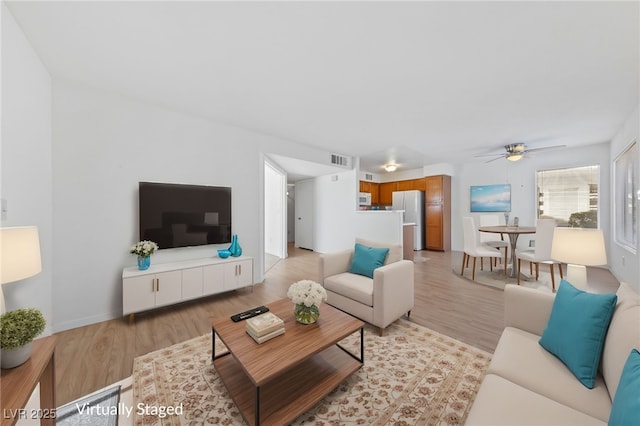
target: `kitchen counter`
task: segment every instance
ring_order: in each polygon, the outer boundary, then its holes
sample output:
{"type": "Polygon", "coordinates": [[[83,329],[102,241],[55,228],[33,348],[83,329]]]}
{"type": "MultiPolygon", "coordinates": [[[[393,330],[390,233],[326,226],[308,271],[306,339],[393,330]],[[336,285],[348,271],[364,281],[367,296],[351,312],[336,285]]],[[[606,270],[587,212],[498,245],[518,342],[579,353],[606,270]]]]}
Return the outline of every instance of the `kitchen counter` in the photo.
{"type": "Polygon", "coordinates": [[[403,223],[403,240],[402,244],[403,248],[403,259],[409,260],[413,261],[414,257],[414,227],[417,225],[414,223],[403,223]]]}

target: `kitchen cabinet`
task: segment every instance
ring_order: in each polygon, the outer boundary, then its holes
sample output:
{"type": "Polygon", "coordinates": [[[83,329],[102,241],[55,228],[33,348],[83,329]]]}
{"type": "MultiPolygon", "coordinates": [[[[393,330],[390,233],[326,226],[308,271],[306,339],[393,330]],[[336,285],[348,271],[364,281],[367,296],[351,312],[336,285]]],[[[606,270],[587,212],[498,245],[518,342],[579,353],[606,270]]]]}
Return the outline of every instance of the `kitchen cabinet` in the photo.
{"type": "Polygon", "coordinates": [[[379,184],[375,182],[360,181],[360,192],[365,192],[371,194],[371,205],[379,205],[379,184]]]}
{"type": "Polygon", "coordinates": [[[425,178],[425,245],[428,250],[449,251],[451,246],[451,177],[447,175],[439,175],[437,176],[430,176],[425,178]]]}
{"type": "Polygon", "coordinates": [[[135,267],[125,268],[122,273],[123,297],[123,315],[130,314],[133,320],[133,314],[155,308],[248,286],[253,285],[253,259],[245,256],[223,259],[216,257],[153,265],[147,270],[142,271],[135,267]]]}
{"type": "Polygon", "coordinates": [[[379,188],[379,205],[392,205],[392,193],[399,190],[397,188],[398,186],[398,182],[387,182],[383,183],[380,183],[379,188]]]}
{"type": "Polygon", "coordinates": [[[419,179],[415,179],[399,181],[397,183],[397,190],[399,191],[416,190],[425,191],[425,181],[424,177],[419,179]]]}
{"type": "Polygon", "coordinates": [[[416,190],[422,191],[426,191],[426,180],[425,178],[421,178],[419,179],[414,179],[413,182],[413,189],[416,190]]]}
{"type": "Polygon", "coordinates": [[[372,205],[379,205],[380,203],[379,190],[379,184],[377,183],[371,182],[371,201],[372,205]]]}

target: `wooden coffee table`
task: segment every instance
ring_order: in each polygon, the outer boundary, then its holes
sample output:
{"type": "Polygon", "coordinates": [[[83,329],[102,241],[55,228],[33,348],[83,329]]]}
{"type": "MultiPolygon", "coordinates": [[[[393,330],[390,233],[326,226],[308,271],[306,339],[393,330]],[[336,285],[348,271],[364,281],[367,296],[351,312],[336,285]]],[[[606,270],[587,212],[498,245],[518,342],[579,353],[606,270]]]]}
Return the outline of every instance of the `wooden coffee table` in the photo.
{"type": "Polygon", "coordinates": [[[248,424],[277,425],[287,424],[308,410],[344,380],[360,368],[364,361],[364,322],[324,303],[320,307],[320,317],[315,324],[305,325],[297,323],[293,316],[293,303],[286,298],[267,305],[271,311],[285,322],[285,333],[261,344],[256,343],[246,332],[245,321],[234,322],[228,317],[212,319],[212,357],[215,368],[244,418],[248,424]],[[360,330],[360,357],[355,355],[340,346],[337,342],[360,330]],[[215,338],[216,334],[230,351],[216,356],[215,351],[215,338]]]}

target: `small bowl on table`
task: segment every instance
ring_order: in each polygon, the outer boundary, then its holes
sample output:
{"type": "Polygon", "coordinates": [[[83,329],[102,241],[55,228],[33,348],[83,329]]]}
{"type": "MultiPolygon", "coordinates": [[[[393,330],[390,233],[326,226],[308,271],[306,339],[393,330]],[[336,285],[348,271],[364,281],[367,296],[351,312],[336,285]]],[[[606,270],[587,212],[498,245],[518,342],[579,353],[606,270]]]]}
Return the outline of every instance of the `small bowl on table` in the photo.
{"type": "Polygon", "coordinates": [[[230,250],[226,249],[221,249],[217,250],[218,257],[223,258],[228,258],[231,254],[230,250]]]}

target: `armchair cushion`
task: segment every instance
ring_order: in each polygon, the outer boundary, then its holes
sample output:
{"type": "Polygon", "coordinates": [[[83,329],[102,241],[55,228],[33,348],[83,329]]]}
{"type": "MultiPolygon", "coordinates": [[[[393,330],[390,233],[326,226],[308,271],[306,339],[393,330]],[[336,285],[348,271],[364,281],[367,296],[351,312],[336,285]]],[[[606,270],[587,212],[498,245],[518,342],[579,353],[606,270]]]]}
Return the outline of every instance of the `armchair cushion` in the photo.
{"type": "Polygon", "coordinates": [[[363,304],[370,307],[373,306],[373,280],[364,276],[346,272],[331,276],[325,279],[324,286],[327,290],[340,294],[345,297],[363,304]]]}
{"type": "Polygon", "coordinates": [[[349,270],[350,273],[362,275],[373,279],[373,271],[377,268],[383,265],[389,251],[389,248],[378,248],[370,247],[357,243],[355,245],[354,253],[350,269],[349,270]]]}

